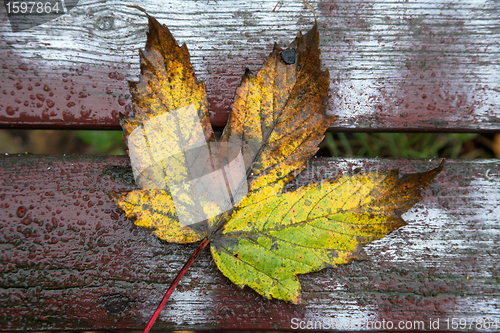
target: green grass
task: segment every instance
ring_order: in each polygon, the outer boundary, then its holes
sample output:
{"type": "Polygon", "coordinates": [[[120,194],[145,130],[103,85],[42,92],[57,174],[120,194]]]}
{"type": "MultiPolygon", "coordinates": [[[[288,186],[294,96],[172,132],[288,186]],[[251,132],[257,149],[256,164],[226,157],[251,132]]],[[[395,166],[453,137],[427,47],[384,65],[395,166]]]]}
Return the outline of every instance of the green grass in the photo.
{"type": "Polygon", "coordinates": [[[377,157],[410,158],[425,158],[444,157],[448,158],[471,157],[485,157],[482,150],[472,149],[466,147],[468,143],[472,142],[479,137],[479,134],[472,134],[452,133],[450,134],[408,133],[326,133],[325,138],[320,146],[320,155],[325,156],[366,157],[370,158],[377,157]]]}
{"type": "Polygon", "coordinates": [[[77,138],[81,140],[84,145],[87,146],[92,154],[124,155],[126,154],[126,147],[122,139],[123,131],[90,131],[80,130],[75,133],[77,138]]]}
{"type": "MultiPolygon", "coordinates": [[[[326,133],[325,138],[320,145],[318,156],[357,157],[364,157],[368,158],[379,157],[406,158],[432,158],[436,157],[443,158],[483,158],[494,157],[493,152],[480,143],[488,139],[480,134],[470,133],[350,133],[326,133]]],[[[126,155],[126,147],[122,139],[122,131],[76,131],[76,137],[86,146],[85,151],[92,154],[126,155]]]]}

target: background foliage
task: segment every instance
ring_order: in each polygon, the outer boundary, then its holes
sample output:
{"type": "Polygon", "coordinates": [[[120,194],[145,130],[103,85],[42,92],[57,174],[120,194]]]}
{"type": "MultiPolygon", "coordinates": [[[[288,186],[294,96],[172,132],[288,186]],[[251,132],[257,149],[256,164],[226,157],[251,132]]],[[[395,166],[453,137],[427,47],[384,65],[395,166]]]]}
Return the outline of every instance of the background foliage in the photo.
{"type": "MultiPolygon", "coordinates": [[[[449,133],[346,133],[327,133],[325,139],[321,144],[317,156],[359,157],[428,158],[438,157],[455,158],[500,158],[500,134],[449,133]]],[[[93,154],[126,155],[126,147],[122,139],[122,131],[96,131],[36,130],[0,130],[0,153],[7,153],[11,154],[28,152],[35,154],[93,154]]]]}

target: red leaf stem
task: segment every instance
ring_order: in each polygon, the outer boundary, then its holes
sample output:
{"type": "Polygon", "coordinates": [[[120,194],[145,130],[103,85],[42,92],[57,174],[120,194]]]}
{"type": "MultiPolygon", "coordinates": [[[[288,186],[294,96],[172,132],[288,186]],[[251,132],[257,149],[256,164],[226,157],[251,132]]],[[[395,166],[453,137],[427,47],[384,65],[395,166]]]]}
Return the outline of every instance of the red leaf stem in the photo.
{"type": "Polygon", "coordinates": [[[205,238],[199,245],[189,259],[184,265],[175,278],[171,284],[169,288],[163,297],[162,301],[160,303],[150,319],[143,332],[144,333],[148,333],[159,315],[161,311],[176,287],[180,280],[196,259],[204,249],[209,243],[208,239],[205,238]]]}

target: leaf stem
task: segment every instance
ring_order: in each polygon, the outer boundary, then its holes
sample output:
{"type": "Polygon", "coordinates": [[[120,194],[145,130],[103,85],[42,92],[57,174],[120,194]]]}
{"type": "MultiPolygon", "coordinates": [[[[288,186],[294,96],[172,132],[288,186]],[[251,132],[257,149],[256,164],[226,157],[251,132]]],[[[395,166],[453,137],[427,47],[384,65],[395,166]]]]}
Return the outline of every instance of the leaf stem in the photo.
{"type": "Polygon", "coordinates": [[[144,333],[148,333],[153,325],[170,296],[176,287],[180,280],[196,259],[209,243],[209,241],[206,237],[199,245],[193,253],[189,259],[184,265],[172,282],[169,288],[163,297],[162,301],[160,303],[147,324],[143,332],[144,333]]]}

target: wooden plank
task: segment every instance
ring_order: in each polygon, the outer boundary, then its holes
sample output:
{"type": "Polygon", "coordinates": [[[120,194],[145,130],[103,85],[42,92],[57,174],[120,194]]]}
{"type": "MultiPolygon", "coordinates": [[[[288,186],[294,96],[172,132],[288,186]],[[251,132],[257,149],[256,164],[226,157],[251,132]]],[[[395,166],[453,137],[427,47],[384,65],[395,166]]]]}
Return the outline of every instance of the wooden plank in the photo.
{"type": "MultiPolygon", "coordinates": [[[[340,117],[332,126],[332,130],[395,131],[498,131],[500,127],[500,80],[498,68],[500,61],[500,4],[496,1],[381,1],[334,1],[319,0],[311,2],[316,11],[321,35],[322,59],[331,76],[329,112],[340,117]]],[[[127,81],[136,79],[139,71],[137,50],[145,44],[146,18],[141,12],[125,6],[137,1],[111,1],[104,2],[85,0],[68,13],[51,22],[20,32],[11,32],[4,6],[0,8],[0,127],[54,127],[118,129],[118,112],[131,113],[127,81]]],[[[235,90],[246,67],[257,71],[276,42],[285,47],[299,30],[304,32],[311,27],[313,20],[311,10],[297,2],[287,2],[272,0],[238,1],[220,0],[216,1],[174,0],[166,4],[159,0],[141,1],[141,6],[169,26],[178,40],[187,44],[199,79],[206,81],[213,124],[217,127],[224,127],[235,90]]]]}
{"type": "MultiPolygon", "coordinates": [[[[332,320],[343,325],[354,325],[349,330],[365,330],[384,323],[415,325],[422,320],[429,329],[429,321],[440,321],[440,329],[447,329],[446,320],[466,318],[500,320],[500,289],[499,280],[500,246],[499,205],[500,163],[496,160],[450,160],[426,192],[424,199],[404,215],[408,225],[365,247],[370,260],[341,266],[300,277],[307,305],[299,306],[264,299],[247,288],[241,290],[229,282],[216,268],[206,250],[181,282],[154,327],[169,330],[215,329],[286,330],[304,326],[309,321],[332,320]]],[[[163,243],[145,229],[137,227],[121,214],[107,196],[108,191],[128,190],[134,187],[127,157],[83,156],[39,156],[22,155],[0,157],[0,303],[2,307],[0,325],[1,330],[102,330],[143,328],[170,282],[196,246],[163,243]]],[[[398,167],[404,172],[422,171],[438,165],[438,160],[332,159],[316,159],[309,165],[297,184],[334,177],[343,172],[392,169],[398,167]]]]}

